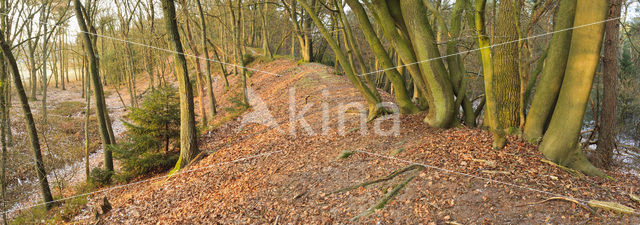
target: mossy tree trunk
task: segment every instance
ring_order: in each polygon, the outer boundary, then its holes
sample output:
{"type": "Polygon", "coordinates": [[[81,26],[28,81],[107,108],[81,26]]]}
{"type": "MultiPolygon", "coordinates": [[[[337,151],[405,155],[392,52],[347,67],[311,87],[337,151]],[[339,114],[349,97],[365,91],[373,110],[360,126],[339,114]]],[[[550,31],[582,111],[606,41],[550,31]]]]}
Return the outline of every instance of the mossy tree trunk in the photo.
{"type": "MultiPolygon", "coordinates": [[[[494,44],[496,44],[493,57],[494,69],[492,78],[492,90],[495,94],[496,115],[500,118],[501,127],[506,128],[519,127],[520,119],[519,111],[520,107],[520,84],[519,63],[518,28],[516,21],[519,17],[520,11],[520,0],[500,0],[498,8],[498,17],[495,32],[494,44]]],[[[488,98],[486,104],[494,104],[492,99],[488,98]]]]}
{"type": "MultiPolygon", "coordinates": [[[[459,52],[458,47],[464,13],[464,9],[469,7],[468,0],[456,1],[453,10],[450,24],[450,28],[447,29],[446,24],[441,20],[442,31],[447,33],[450,40],[447,41],[446,55],[449,56],[445,59],[450,73],[450,77],[456,99],[454,109],[454,115],[457,115],[460,107],[462,106],[465,124],[473,128],[476,124],[476,118],[474,112],[472,103],[467,94],[467,83],[466,72],[463,60],[459,52]]],[[[439,15],[433,9],[435,15],[439,15]]]]}
{"type": "Polygon", "coordinates": [[[5,27],[0,28],[0,47],[5,59],[10,67],[13,76],[14,84],[20,100],[25,120],[26,128],[29,137],[32,150],[34,154],[35,168],[38,179],[42,197],[45,204],[46,209],[51,209],[53,205],[53,199],[47,178],[38,136],[34,120],[22,82],[19,69],[15,58],[11,50],[11,46],[5,41],[4,32],[5,27]]]}
{"type": "Polygon", "coordinates": [[[89,76],[93,84],[94,90],[94,94],[96,105],[97,119],[99,124],[103,150],[104,153],[105,169],[113,172],[113,162],[112,153],[107,146],[114,144],[112,136],[109,132],[108,126],[111,126],[110,122],[107,118],[108,114],[104,97],[104,93],[100,78],[94,46],[90,37],[86,21],[83,13],[82,6],[79,0],[75,0],[74,3],[76,17],[80,28],[83,32],[82,36],[84,41],[84,46],[87,51],[86,55],[88,55],[89,63],[89,76]]]}
{"type": "Polygon", "coordinates": [[[539,142],[546,130],[549,121],[555,107],[565,73],[569,51],[571,44],[573,30],[566,30],[573,26],[575,17],[577,0],[562,0],[560,4],[554,24],[554,33],[549,44],[548,51],[542,71],[529,111],[527,115],[523,133],[523,137],[530,142],[539,142]]]}
{"type": "Polygon", "coordinates": [[[161,0],[165,24],[168,32],[168,40],[173,49],[176,53],[174,55],[174,63],[179,86],[180,104],[180,157],[176,166],[177,169],[180,169],[187,165],[199,152],[197,142],[197,137],[195,123],[193,96],[192,87],[189,81],[186,59],[184,55],[184,51],[181,43],[176,20],[175,4],[173,0],[161,0]]]}
{"type": "Polygon", "coordinates": [[[573,31],[566,69],[554,112],[539,149],[547,158],[561,165],[578,170],[590,175],[604,176],[604,174],[592,165],[583,154],[580,147],[578,138],[583,124],[583,120],[596,69],[599,59],[604,30],[604,21],[607,15],[607,10],[609,5],[607,0],[578,0],[573,27],[578,27],[573,31]]]}
{"type": "Polygon", "coordinates": [[[340,63],[348,79],[363,96],[367,102],[369,110],[369,114],[368,118],[371,119],[375,118],[381,111],[380,100],[358,76],[355,72],[354,68],[352,67],[343,51],[339,47],[336,41],[323,24],[319,18],[315,10],[304,0],[297,0],[300,4],[306,11],[321,33],[322,35],[334,52],[340,63]]]}
{"type": "Polygon", "coordinates": [[[420,63],[418,65],[422,73],[423,78],[430,92],[429,105],[429,111],[427,116],[423,121],[432,126],[442,128],[447,128],[451,126],[455,118],[454,111],[454,95],[448,72],[445,67],[442,59],[437,58],[441,56],[436,43],[434,32],[427,17],[427,12],[421,0],[400,0],[399,6],[392,9],[393,11],[397,11],[397,7],[401,9],[401,15],[397,14],[403,19],[404,25],[411,40],[411,43],[417,59],[420,63]]]}
{"type": "Polygon", "coordinates": [[[391,82],[394,87],[394,94],[396,102],[398,105],[401,113],[414,113],[420,110],[413,104],[413,103],[405,85],[405,82],[402,75],[395,69],[392,61],[388,53],[377,36],[369,20],[365,10],[359,2],[355,0],[347,0],[347,2],[354,13],[363,32],[376,57],[380,63],[387,77],[391,82]]]}
{"type": "Polygon", "coordinates": [[[484,77],[484,86],[486,99],[485,122],[493,134],[493,138],[494,138],[492,146],[495,149],[502,149],[506,143],[506,138],[500,122],[500,118],[497,113],[496,94],[493,90],[494,82],[493,75],[494,77],[494,68],[491,50],[489,47],[490,42],[486,32],[484,15],[485,15],[486,0],[475,0],[475,24],[478,40],[478,48],[480,48],[480,53],[482,61],[482,66],[484,77]]]}

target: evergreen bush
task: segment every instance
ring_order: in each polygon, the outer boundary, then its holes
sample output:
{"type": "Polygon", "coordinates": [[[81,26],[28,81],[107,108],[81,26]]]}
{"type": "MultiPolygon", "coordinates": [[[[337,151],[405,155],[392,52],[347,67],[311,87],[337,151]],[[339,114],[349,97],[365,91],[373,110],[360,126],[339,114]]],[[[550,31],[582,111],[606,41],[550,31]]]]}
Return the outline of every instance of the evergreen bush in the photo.
{"type": "Polygon", "coordinates": [[[150,173],[160,172],[171,168],[178,160],[179,153],[174,146],[179,146],[179,132],[180,120],[179,99],[176,88],[171,87],[161,87],[151,92],[143,101],[138,108],[132,108],[127,117],[130,121],[122,121],[127,131],[125,140],[116,145],[110,146],[115,158],[122,163],[122,172],[118,173],[116,177],[117,180],[126,181],[136,177],[150,173]]]}

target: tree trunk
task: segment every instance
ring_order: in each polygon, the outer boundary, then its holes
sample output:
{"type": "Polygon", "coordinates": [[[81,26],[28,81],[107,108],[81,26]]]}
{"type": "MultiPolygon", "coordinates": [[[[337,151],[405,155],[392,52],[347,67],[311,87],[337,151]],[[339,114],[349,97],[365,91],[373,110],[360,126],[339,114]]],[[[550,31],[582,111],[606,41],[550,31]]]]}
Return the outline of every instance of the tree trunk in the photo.
{"type": "Polygon", "coordinates": [[[556,104],[556,102],[565,74],[573,30],[566,30],[573,27],[577,0],[565,0],[560,2],[560,5],[554,25],[554,33],[549,44],[547,56],[542,71],[525,124],[523,134],[524,139],[530,142],[539,143],[546,129],[556,104]]]}
{"type": "Polygon", "coordinates": [[[408,92],[401,74],[395,69],[392,61],[384,47],[378,38],[369,20],[365,10],[359,2],[355,0],[347,0],[347,2],[353,11],[364,34],[376,57],[382,66],[385,73],[393,85],[395,90],[394,94],[401,113],[405,113],[408,114],[416,112],[420,110],[411,102],[411,97],[408,92]]]}
{"type": "Polygon", "coordinates": [[[261,33],[262,39],[262,44],[263,52],[264,56],[268,58],[269,59],[273,59],[273,55],[269,45],[269,35],[267,25],[267,20],[268,4],[265,0],[261,3],[263,4],[263,8],[258,11],[260,11],[262,26],[262,30],[261,28],[262,34],[261,33]]]}
{"type": "Polygon", "coordinates": [[[29,51],[31,66],[31,72],[29,76],[30,76],[30,94],[29,99],[34,101],[38,99],[36,97],[37,83],[38,83],[37,78],[37,73],[36,64],[35,59],[36,61],[35,54],[35,47],[29,47],[29,51]]]}
{"type": "Polygon", "coordinates": [[[93,84],[96,102],[96,109],[100,130],[104,155],[105,167],[106,170],[113,171],[113,163],[112,152],[107,147],[113,143],[107,127],[112,125],[107,121],[108,113],[105,101],[97,64],[96,56],[84,17],[82,13],[81,4],[79,0],[75,0],[74,5],[75,7],[76,17],[80,28],[83,32],[84,45],[87,51],[89,61],[90,75],[93,84]]]}
{"type": "Polygon", "coordinates": [[[565,73],[556,106],[548,128],[539,149],[549,159],[561,165],[581,171],[588,175],[606,176],[591,164],[582,153],[578,140],[595,72],[600,56],[600,52],[604,31],[604,23],[599,23],[607,18],[608,0],[578,0],[576,8],[574,27],[585,26],[574,30],[572,36],[570,49],[565,73]]]}
{"type": "Polygon", "coordinates": [[[28,133],[32,149],[34,153],[35,168],[39,183],[43,200],[47,210],[52,208],[53,204],[53,199],[49,185],[43,161],[37,132],[27,97],[23,87],[18,66],[14,57],[11,51],[11,47],[5,42],[4,35],[4,30],[0,30],[0,45],[2,52],[10,67],[12,72],[15,87],[20,99],[27,128],[27,133],[28,133]]]}
{"type": "Polygon", "coordinates": [[[86,109],[85,113],[84,130],[84,137],[85,141],[84,145],[85,155],[85,178],[87,182],[89,181],[90,177],[90,166],[89,157],[90,153],[89,148],[89,120],[90,116],[91,90],[91,85],[88,78],[86,80],[87,91],[86,98],[86,109]]]}
{"type": "Polygon", "coordinates": [[[173,0],[162,0],[162,5],[165,23],[168,33],[168,40],[176,53],[174,55],[175,73],[178,80],[180,97],[180,157],[176,166],[178,170],[189,164],[194,157],[198,154],[197,135],[195,125],[195,121],[193,95],[191,84],[189,80],[186,60],[180,38],[176,21],[175,5],[173,0]]]}
{"type": "Polygon", "coordinates": [[[66,90],[65,83],[65,75],[66,73],[68,78],[68,69],[69,71],[67,60],[68,62],[68,58],[65,57],[65,54],[63,54],[63,51],[65,47],[64,42],[64,36],[66,35],[62,35],[61,40],[60,58],[61,62],[60,63],[61,67],[60,80],[61,88],[62,90],[66,90]],[[64,69],[64,73],[63,71],[64,69]]]}
{"type": "MultiPolygon", "coordinates": [[[[207,85],[207,89],[209,100],[209,114],[212,119],[217,113],[216,106],[216,99],[213,90],[212,82],[213,82],[211,74],[211,67],[209,58],[209,54],[208,47],[206,43],[207,38],[206,35],[207,34],[206,25],[205,21],[204,14],[200,0],[196,0],[196,2],[200,16],[200,21],[202,29],[201,32],[201,36],[202,42],[203,52],[205,59],[206,77],[205,75],[207,85]]],[[[225,73],[224,67],[220,62],[221,73],[225,73]]],[[[225,76],[227,75],[222,75],[225,76]]]]}
{"type": "Polygon", "coordinates": [[[609,13],[608,19],[613,19],[606,22],[605,29],[604,55],[603,62],[603,100],[600,118],[600,125],[598,141],[594,159],[594,165],[602,168],[610,168],[613,155],[613,150],[616,144],[616,119],[617,95],[618,57],[619,35],[619,20],[614,18],[620,18],[622,2],[621,0],[610,0],[609,13]]]}
{"type": "Polygon", "coordinates": [[[405,26],[410,38],[417,60],[422,63],[418,64],[430,92],[429,112],[424,121],[433,127],[446,128],[450,127],[455,118],[454,111],[454,100],[453,91],[448,74],[442,61],[439,57],[441,57],[440,53],[436,44],[434,33],[426,16],[427,14],[422,2],[418,0],[400,0],[400,7],[405,26]]]}
{"type": "MultiPolygon", "coordinates": [[[[198,96],[199,100],[199,105],[201,113],[202,120],[202,124],[207,125],[207,115],[203,100],[206,95],[204,85],[204,76],[199,56],[200,55],[194,40],[192,34],[190,26],[190,22],[187,18],[185,22],[186,26],[186,34],[189,46],[190,46],[193,53],[196,57],[194,60],[196,72],[197,88],[199,92],[198,96]]],[[[186,1],[182,7],[185,17],[189,16],[189,11],[188,13],[186,1]]]]}
{"type": "MultiPolygon", "coordinates": [[[[6,189],[7,185],[6,178],[7,141],[7,137],[6,132],[10,117],[6,112],[7,104],[5,93],[5,89],[9,87],[7,76],[6,64],[4,58],[4,56],[0,56],[0,116],[1,114],[0,123],[0,140],[1,144],[0,175],[0,194],[2,198],[2,205],[0,205],[0,210],[4,211],[2,216],[4,224],[8,224],[6,209],[6,189]]],[[[5,9],[3,2],[2,9],[5,9]]],[[[3,28],[5,25],[3,20],[3,22],[3,28]]]]}
{"type": "Polygon", "coordinates": [[[496,96],[493,87],[494,83],[493,61],[490,48],[489,47],[489,39],[486,32],[484,16],[485,12],[486,0],[476,0],[475,4],[476,6],[475,23],[478,39],[478,46],[481,50],[480,51],[482,62],[482,67],[484,75],[484,85],[486,100],[485,118],[485,123],[487,123],[490,130],[492,131],[494,140],[492,146],[495,149],[502,149],[506,143],[506,139],[504,131],[501,126],[500,119],[497,113],[496,96]],[[489,99],[493,99],[490,102],[489,99]]]}
{"type": "MultiPolygon", "coordinates": [[[[519,127],[520,89],[519,60],[519,55],[518,36],[517,32],[518,28],[515,20],[519,18],[520,8],[519,0],[501,0],[498,9],[498,20],[496,26],[496,36],[494,40],[494,44],[498,44],[494,49],[494,73],[492,79],[494,93],[495,91],[497,116],[500,118],[501,126],[503,128],[519,127]]],[[[492,98],[487,98],[487,105],[491,104],[492,98]]]]}
{"type": "Polygon", "coordinates": [[[313,21],[316,25],[319,30],[334,52],[340,63],[345,72],[346,76],[355,87],[363,96],[366,100],[368,104],[369,112],[368,119],[370,120],[374,118],[381,113],[380,100],[369,88],[357,75],[341,49],[339,47],[333,37],[324,26],[315,11],[308,4],[305,0],[297,0],[300,4],[306,11],[309,16],[313,21]]]}

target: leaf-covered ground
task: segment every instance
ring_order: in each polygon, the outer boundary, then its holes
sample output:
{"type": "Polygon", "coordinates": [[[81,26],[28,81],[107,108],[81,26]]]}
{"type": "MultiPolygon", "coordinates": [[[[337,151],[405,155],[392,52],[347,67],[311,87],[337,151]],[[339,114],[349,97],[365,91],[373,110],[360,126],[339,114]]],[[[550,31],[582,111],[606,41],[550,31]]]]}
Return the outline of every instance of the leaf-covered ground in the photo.
{"type": "MultiPolygon", "coordinates": [[[[605,223],[639,224],[640,218],[636,215],[620,215],[599,209],[594,213],[577,204],[562,200],[531,204],[559,195],[585,200],[597,200],[617,202],[633,208],[640,208],[640,204],[631,201],[627,193],[638,192],[640,180],[637,176],[615,171],[606,172],[618,181],[589,177],[581,178],[541,161],[542,156],[535,147],[511,137],[505,150],[491,150],[491,136],[486,130],[463,128],[441,130],[428,127],[422,121],[423,115],[401,116],[399,136],[377,136],[373,129],[375,121],[367,124],[367,129],[354,130],[360,123],[361,113],[352,108],[346,111],[344,135],[339,134],[340,120],[336,113],[340,105],[365,101],[343,76],[334,75],[331,68],[316,64],[297,65],[294,61],[280,59],[256,67],[282,76],[254,72],[250,80],[251,88],[266,104],[278,126],[251,124],[241,127],[240,119],[231,120],[235,103],[224,90],[222,79],[217,79],[215,92],[221,109],[213,124],[218,124],[213,130],[203,132],[199,146],[211,154],[187,169],[193,171],[92,195],[83,215],[75,217],[79,223],[95,223],[93,214],[106,196],[114,208],[97,220],[107,224],[191,224],[196,223],[245,224],[293,224],[378,223],[441,224],[454,222],[463,224],[546,223],[562,224],[605,223]],[[296,112],[300,112],[306,103],[312,104],[304,117],[316,135],[309,135],[298,123],[293,136],[290,132],[289,87],[295,87],[296,112]],[[387,181],[338,193],[334,191],[383,176],[413,163],[418,163],[437,167],[409,171],[387,181]],[[374,205],[388,192],[411,176],[415,176],[384,208],[358,220],[350,220],[374,205]],[[330,130],[322,134],[323,102],[330,108],[330,130]],[[354,151],[352,155],[343,159],[336,159],[345,151],[354,151]]],[[[384,131],[392,128],[392,119],[381,122],[384,131]]],[[[238,90],[236,78],[231,76],[232,90],[238,90]]],[[[255,105],[247,113],[258,111],[255,105]]],[[[383,99],[391,100],[390,96],[383,94],[383,99]]]]}

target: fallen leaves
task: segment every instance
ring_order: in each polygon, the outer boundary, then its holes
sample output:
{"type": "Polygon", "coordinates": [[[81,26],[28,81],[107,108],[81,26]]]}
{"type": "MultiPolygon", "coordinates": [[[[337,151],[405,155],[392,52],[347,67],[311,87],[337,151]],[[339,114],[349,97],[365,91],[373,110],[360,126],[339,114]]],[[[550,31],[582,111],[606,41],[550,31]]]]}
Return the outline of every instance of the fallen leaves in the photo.
{"type": "MultiPolygon", "coordinates": [[[[426,126],[422,120],[424,115],[401,116],[402,129],[399,136],[362,136],[358,131],[341,136],[334,128],[325,135],[283,135],[263,125],[246,125],[241,133],[235,132],[239,124],[238,120],[233,120],[209,132],[200,139],[201,148],[215,152],[194,164],[193,169],[252,155],[278,150],[284,151],[276,155],[213,167],[205,170],[178,176],[161,183],[136,185],[121,191],[111,192],[113,209],[106,219],[109,223],[243,223],[268,224],[277,220],[279,224],[308,224],[349,223],[349,219],[368,209],[385,195],[393,192],[397,186],[390,186],[408,178],[406,174],[392,182],[382,182],[366,188],[360,187],[341,193],[327,194],[333,191],[392,173],[394,169],[406,167],[407,163],[341,150],[348,149],[363,149],[381,155],[388,155],[413,162],[426,164],[449,170],[581,198],[598,199],[628,204],[632,201],[626,194],[620,195],[617,191],[640,185],[637,177],[610,172],[619,182],[596,178],[579,179],[559,168],[540,161],[543,157],[534,146],[510,137],[506,148],[499,151],[491,150],[491,133],[480,129],[436,129],[426,126]],[[609,184],[613,192],[602,192],[602,186],[609,184]]],[[[566,209],[560,202],[516,208],[517,204],[536,198],[550,197],[543,194],[483,180],[461,176],[431,169],[418,172],[382,211],[363,218],[357,222],[370,224],[419,223],[425,224],[460,223],[466,224],[499,223],[541,223],[547,219],[544,215],[555,215],[548,218],[551,223],[573,224],[583,222],[584,217],[573,216],[579,209],[566,209]]],[[[328,75],[329,68],[318,64],[304,64],[299,66],[289,60],[277,60],[263,65],[260,69],[282,74],[278,77],[260,73],[254,74],[251,79],[255,87],[269,87],[255,90],[266,102],[282,130],[288,130],[287,123],[289,114],[287,88],[311,81],[324,84],[331,95],[329,102],[332,107],[340,102],[365,101],[344,77],[328,75]]],[[[319,131],[321,126],[321,113],[314,112],[320,105],[319,99],[308,98],[314,105],[305,117],[314,130],[319,131]]],[[[301,87],[296,90],[298,101],[304,102],[304,96],[320,96],[322,90],[318,85],[301,87]]],[[[347,114],[345,128],[357,127],[359,115],[347,114]]],[[[232,105],[222,97],[221,107],[232,105]]],[[[224,93],[220,83],[216,88],[216,93],[224,93]]],[[[626,217],[626,223],[640,222],[626,217]]],[[[382,92],[383,98],[388,100],[392,97],[382,92]]],[[[617,220],[603,220],[598,222],[611,223],[617,220]]],[[[231,80],[233,88],[237,81],[231,80]]]]}

